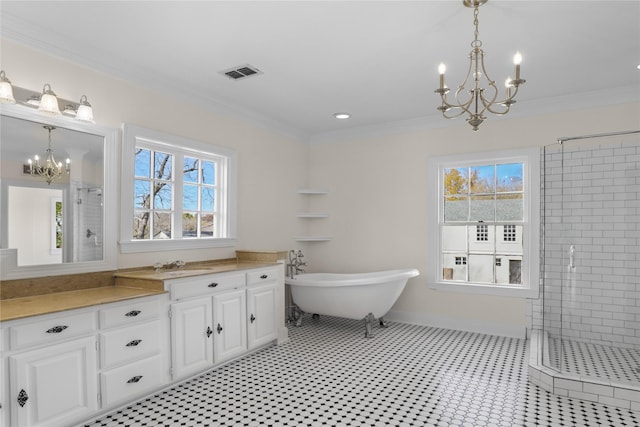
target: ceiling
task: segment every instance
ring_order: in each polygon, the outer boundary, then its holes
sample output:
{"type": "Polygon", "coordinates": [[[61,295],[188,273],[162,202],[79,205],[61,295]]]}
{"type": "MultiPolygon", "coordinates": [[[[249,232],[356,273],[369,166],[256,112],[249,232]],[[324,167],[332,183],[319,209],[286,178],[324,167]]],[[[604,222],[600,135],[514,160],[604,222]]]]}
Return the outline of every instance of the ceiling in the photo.
{"type": "MultiPolygon", "coordinates": [[[[473,37],[473,12],[458,0],[436,1],[107,1],[1,1],[1,36],[143,86],[188,99],[202,106],[248,119],[310,140],[327,138],[345,133],[408,126],[444,126],[453,123],[442,118],[437,110],[438,63],[446,62],[448,87],[460,85],[469,66],[467,59],[473,37]],[[234,82],[219,71],[248,64],[258,68],[262,74],[234,82]],[[339,121],[332,117],[335,112],[350,112],[352,119],[339,121]]],[[[522,76],[526,81],[509,116],[525,115],[640,100],[640,1],[561,1],[491,0],[479,10],[479,36],[486,54],[487,72],[500,85],[513,71],[512,58],[517,49],[523,53],[522,76]]],[[[87,95],[96,108],[100,103],[88,91],[87,95]]],[[[455,122],[466,126],[462,117],[455,122]]]]}
{"type": "MultiPolygon", "coordinates": [[[[37,155],[44,159],[48,143],[49,133],[42,124],[3,115],[0,118],[0,158],[8,164],[19,162],[26,163],[27,159],[37,155]]],[[[51,133],[51,145],[56,160],[64,162],[65,158],[72,157],[76,160],[81,157],[89,161],[98,161],[102,162],[104,149],[103,142],[103,137],[61,127],[55,127],[51,133]]]]}

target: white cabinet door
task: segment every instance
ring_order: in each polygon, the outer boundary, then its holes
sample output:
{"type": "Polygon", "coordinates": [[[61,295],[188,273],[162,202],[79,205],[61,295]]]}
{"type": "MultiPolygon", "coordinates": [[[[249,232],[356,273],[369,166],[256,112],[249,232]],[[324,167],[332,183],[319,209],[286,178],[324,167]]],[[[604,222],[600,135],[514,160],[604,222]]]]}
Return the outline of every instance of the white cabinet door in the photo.
{"type": "Polygon", "coordinates": [[[244,289],[218,294],[213,296],[214,312],[214,359],[216,363],[227,360],[244,353],[247,349],[246,316],[246,294],[244,289]]]}
{"type": "Polygon", "coordinates": [[[89,416],[97,409],[97,376],[95,338],[89,337],[17,354],[10,357],[11,387],[11,409],[12,425],[20,426],[65,425],[89,416]]]}
{"type": "Polygon", "coordinates": [[[212,322],[212,301],[210,296],[172,304],[171,309],[172,361],[174,379],[182,377],[205,370],[213,365],[212,322]]]}
{"type": "Polygon", "coordinates": [[[251,287],[247,288],[248,333],[248,348],[252,349],[271,342],[277,338],[276,316],[277,296],[277,284],[273,283],[266,285],[251,287]]]}

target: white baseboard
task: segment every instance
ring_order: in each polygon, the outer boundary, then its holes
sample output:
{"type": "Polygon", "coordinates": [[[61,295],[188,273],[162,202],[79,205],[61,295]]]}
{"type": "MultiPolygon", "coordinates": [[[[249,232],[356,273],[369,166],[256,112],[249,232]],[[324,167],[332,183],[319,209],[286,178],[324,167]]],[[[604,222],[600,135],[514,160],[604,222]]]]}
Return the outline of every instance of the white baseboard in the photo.
{"type": "Polygon", "coordinates": [[[493,335],[526,339],[526,325],[520,325],[508,324],[490,321],[464,319],[456,317],[411,312],[397,311],[392,310],[388,312],[385,318],[389,320],[434,327],[486,334],[493,335]]]}

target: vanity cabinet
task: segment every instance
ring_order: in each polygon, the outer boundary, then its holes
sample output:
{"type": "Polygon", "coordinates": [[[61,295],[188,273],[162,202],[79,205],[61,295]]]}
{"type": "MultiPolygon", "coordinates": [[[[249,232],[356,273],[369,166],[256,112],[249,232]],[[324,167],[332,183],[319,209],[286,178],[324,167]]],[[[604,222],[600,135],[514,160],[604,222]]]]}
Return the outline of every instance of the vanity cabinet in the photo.
{"type": "Polygon", "coordinates": [[[277,305],[279,269],[275,266],[229,274],[211,274],[189,278],[165,281],[165,286],[170,292],[173,301],[170,309],[172,340],[172,358],[174,379],[183,378],[245,354],[249,350],[265,345],[277,339],[277,305]]]}
{"type": "Polygon", "coordinates": [[[168,341],[166,311],[161,307],[166,307],[166,299],[154,298],[145,300],[141,299],[101,309],[98,313],[100,321],[100,333],[98,333],[100,370],[100,399],[104,408],[128,401],[149,391],[159,387],[170,379],[168,373],[168,341]]]}
{"type": "Polygon", "coordinates": [[[2,356],[2,394],[9,398],[2,405],[10,411],[1,418],[9,425],[21,427],[71,425],[94,415],[97,411],[111,408],[140,396],[170,381],[168,370],[168,325],[165,319],[167,295],[148,297],[3,322],[0,329],[2,356]]]}
{"type": "Polygon", "coordinates": [[[247,351],[246,308],[246,293],[245,289],[240,289],[235,291],[221,293],[213,296],[214,323],[214,337],[213,341],[214,349],[214,362],[218,363],[226,361],[243,354],[247,351]]]}
{"type": "Polygon", "coordinates": [[[248,323],[247,327],[248,339],[248,349],[251,350],[260,347],[269,343],[277,338],[277,313],[276,308],[278,307],[277,300],[277,283],[268,283],[260,285],[249,285],[247,289],[247,301],[248,323]]]}
{"type": "Polygon", "coordinates": [[[213,365],[213,347],[210,340],[212,333],[213,316],[212,301],[211,297],[205,297],[186,301],[173,303],[170,310],[171,322],[171,329],[172,369],[174,378],[181,378],[204,370],[213,365]]]}
{"type": "Polygon", "coordinates": [[[10,393],[12,426],[61,425],[90,416],[98,408],[97,389],[97,375],[95,337],[91,336],[35,350],[22,352],[10,357],[11,389],[10,393]]]}
{"type": "Polygon", "coordinates": [[[95,313],[90,311],[74,311],[59,315],[38,316],[21,321],[7,322],[2,326],[8,342],[5,353],[9,355],[3,358],[3,366],[8,369],[10,425],[23,426],[60,425],[89,416],[92,412],[98,409],[98,391],[95,335],[98,327],[95,313]]]}

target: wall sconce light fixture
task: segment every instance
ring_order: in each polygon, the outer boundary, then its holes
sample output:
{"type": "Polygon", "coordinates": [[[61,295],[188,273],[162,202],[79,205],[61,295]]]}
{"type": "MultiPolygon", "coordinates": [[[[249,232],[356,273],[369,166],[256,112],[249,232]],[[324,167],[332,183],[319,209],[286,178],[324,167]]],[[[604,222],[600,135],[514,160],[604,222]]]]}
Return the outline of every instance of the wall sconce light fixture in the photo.
{"type": "Polygon", "coordinates": [[[51,88],[51,85],[47,83],[43,87],[42,93],[35,92],[27,89],[17,87],[12,85],[9,79],[6,78],[4,69],[0,73],[0,103],[6,103],[17,104],[31,108],[37,108],[38,111],[48,115],[58,116],[62,114],[74,117],[78,120],[87,122],[94,123],[92,107],[88,101],[86,95],[83,95],[78,103],[58,98],[51,88]],[[21,95],[17,101],[13,94],[14,90],[21,95]],[[62,112],[59,105],[64,105],[62,112]]]}
{"type": "Polygon", "coordinates": [[[13,104],[16,102],[13,95],[13,91],[12,86],[10,80],[6,78],[4,70],[0,70],[0,103],[9,103],[13,104]]]}

